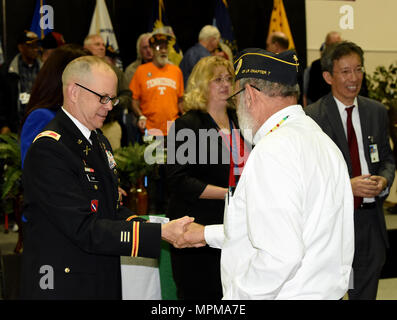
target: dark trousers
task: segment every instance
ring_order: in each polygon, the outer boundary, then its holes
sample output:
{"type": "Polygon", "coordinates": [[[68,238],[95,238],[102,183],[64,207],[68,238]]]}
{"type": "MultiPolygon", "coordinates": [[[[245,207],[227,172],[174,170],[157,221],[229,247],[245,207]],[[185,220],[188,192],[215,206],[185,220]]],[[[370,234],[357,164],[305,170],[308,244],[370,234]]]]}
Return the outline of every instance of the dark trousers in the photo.
{"type": "Polygon", "coordinates": [[[176,249],[172,247],[171,250],[171,259],[173,276],[177,290],[177,295],[179,300],[208,300],[219,301],[223,298],[220,270],[220,266],[221,250],[212,248],[207,246],[200,248],[176,249]]]}
{"type": "Polygon", "coordinates": [[[353,283],[354,289],[348,290],[349,300],[375,300],[377,293],[379,280],[382,269],[386,259],[386,247],[380,229],[377,208],[371,209],[361,209],[355,210],[354,216],[355,238],[355,250],[353,262],[353,283]]]}

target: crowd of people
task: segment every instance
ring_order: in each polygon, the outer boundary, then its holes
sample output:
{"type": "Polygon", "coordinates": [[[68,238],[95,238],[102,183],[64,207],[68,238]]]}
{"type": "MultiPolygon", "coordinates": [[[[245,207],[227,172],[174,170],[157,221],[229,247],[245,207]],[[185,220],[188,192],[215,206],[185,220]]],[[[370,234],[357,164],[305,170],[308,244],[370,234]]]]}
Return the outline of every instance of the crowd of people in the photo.
{"type": "Polygon", "coordinates": [[[18,39],[18,54],[0,67],[0,129],[2,134],[16,132],[20,136],[24,197],[23,223],[24,245],[21,274],[21,299],[121,299],[120,256],[159,258],[162,239],[171,243],[171,264],[178,298],[182,300],[223,299],[342,299],[347,292],[349,299],[376,299],[379,279],[389,245],[382,205],[394,181],[395,161],[389,142],[388,117],[385,106],[369,98],[365,83],[364,52],[357,44],[342,39],[338,32],[329,32],[319,58],[303,71],[296,53],[289,49],[288,37],[279,32],[269,35],[265,48],[250,48],[243,50],[233,59],[231,51],[224,48],[218,28],[207,25],[200,31],[197,43],[186,51],[179,64],[171,61],[169,54],[176,37],[170,27],[162,27],[139,36],[136,43],[137,58],[122,71],[99,34],[88,35],[82,44],[67,44],[60,33],[51,32],[42,41],[32,31],[25,31],[18,39]],[[147,222],[122,205],[123,190],[119,188],[118,168],[113,156],[114,150],[135,142],[142,143],[144,134],[161,138],[167,148],[167,163],[160,166],[159,179],[148,182],[155,187],[152,202],[156,204],[151,213],[165,213],[170,221],[163,224],[147,222]],[[52,267],[52,277],[43,282],[42,266],[52,267]]]}

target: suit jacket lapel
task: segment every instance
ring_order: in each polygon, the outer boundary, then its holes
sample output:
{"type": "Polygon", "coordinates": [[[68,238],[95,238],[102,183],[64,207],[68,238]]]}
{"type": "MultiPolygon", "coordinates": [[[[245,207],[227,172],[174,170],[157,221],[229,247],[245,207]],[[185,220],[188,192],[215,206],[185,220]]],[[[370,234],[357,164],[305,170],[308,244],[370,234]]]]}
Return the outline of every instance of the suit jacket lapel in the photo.
{"type": "Polygon", "coordinates": [[[325,103],[326,112],[333,131],[337,140],[335,141],[342,153],[348,166],[349,172],[351,175],[352,169],[349,147],[348,146],[347,139],[338,108],[334,99],[332,93],[328,94],[324,103],[325,103]]]}

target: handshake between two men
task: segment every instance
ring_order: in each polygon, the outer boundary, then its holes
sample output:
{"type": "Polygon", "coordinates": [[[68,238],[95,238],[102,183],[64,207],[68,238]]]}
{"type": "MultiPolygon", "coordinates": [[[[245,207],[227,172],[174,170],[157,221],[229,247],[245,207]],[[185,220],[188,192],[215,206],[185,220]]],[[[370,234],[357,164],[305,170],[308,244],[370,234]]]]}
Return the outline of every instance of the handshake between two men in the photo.
{"type": "Polygon", "coordinates": [[[165,240],[177,248],[201,247],[206,245],[204,234],[204,226],[193,222],[194,221],[193,217],[184,216],[184,217],[177,219],[171,221],[167,223],[162,225],[161,234],[163,240],[165,240]]]}

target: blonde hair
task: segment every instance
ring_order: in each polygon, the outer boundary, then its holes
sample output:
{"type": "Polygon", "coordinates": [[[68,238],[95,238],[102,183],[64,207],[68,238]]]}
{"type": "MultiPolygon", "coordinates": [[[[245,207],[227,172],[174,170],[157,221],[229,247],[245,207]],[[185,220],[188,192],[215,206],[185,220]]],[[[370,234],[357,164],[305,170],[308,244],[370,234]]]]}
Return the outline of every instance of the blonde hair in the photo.
{"type": "MultiPolygon", "coordinates": [[[[219,56],[208,56],[200,59],[193,69],[188,81],[186,90],[184,96],[184,111],[195,110],[207,111],[209,82],[213,80],[215,75],[215,69],[218,67],[225,67],[229,74],[234,78],[234,71],[232,63],[228,60],[219,56]]],[[[233,106],[231,103],[229,107],[233,106]]]]}

